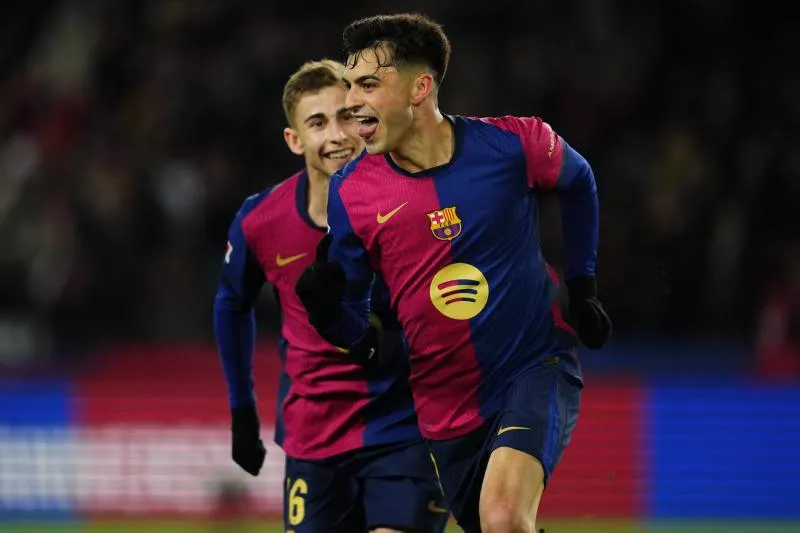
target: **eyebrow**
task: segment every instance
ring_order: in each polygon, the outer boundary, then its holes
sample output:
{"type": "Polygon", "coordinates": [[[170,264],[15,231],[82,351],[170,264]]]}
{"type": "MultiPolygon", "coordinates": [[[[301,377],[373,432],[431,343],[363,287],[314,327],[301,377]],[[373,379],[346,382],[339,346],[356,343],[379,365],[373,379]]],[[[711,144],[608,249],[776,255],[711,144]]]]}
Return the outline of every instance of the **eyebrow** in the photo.
{"type": "Polygon", "coordinates": [[[379,77],[373,74],[369,74],[371,75],[364,75],[357,78],[356,78],[355,82],[360,84],[366,81],[379,81],[379,77]]]}
{"type": "Polygon", "coordinates": [[[306,123],[315,120],[324,119],[325,117],[324,113],[314,113],[306,118],[303,122],[306,123]]]}
{"type": "Polygon", "coordinates": [[[356,83],[356,84],[360,85],[367,81],[380,81],[379,77],[373,74],[369,74],[367,75],[363,75],[358,77],[352,82],[346,79],[343,80],[346,86],[350,87],[352,83],[356,83]]]}

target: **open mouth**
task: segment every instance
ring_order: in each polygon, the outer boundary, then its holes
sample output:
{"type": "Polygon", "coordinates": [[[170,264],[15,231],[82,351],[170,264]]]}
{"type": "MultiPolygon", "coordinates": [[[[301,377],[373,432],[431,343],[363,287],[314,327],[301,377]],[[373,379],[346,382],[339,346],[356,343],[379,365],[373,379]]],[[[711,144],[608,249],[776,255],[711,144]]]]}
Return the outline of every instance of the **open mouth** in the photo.
{"type": "Polygon", "coordinates": [[[365,116],[361,117],[356,118],[359,124],[358,131],[358,135],[366,141],[374,135],[378,127],[379,122],[377,118],[369,116],[365,116]]]}
{"type": "Polygon", "coordinates": [[[352,156],[354,152],[354,148],[346,148],[338,150],[329,152],[324,154],[325,157],[330,159],[337,160],[346,159],[352,156]]]}

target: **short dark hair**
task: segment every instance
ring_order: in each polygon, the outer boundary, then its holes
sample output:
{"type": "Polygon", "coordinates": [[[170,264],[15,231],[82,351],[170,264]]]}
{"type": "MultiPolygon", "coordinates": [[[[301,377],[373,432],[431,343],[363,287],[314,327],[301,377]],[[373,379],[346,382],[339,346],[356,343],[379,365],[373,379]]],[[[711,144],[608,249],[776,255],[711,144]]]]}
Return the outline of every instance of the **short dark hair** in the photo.
{"type": "Polygon", "coordinates": [[[328,87],[342,85],[343,64],[329,59],[307,62],[291,75],[284,87],[282,102],[287,121],[291,127],[294,123],[293,115],[300,99],[307,94],[314,94],[328,87]]]}
{"type": "Polygon", "coordinates": [[[422,63],[432,71],[436,83],[440,84],[445,77],[451,51],[451,45],[441,25],[425,15],[417,13],[403,13],[387,15],[377,15],[357,20],[349,24],[343,31],[343,49],[347,58],[353,57],[356,63],[362,52],[368,49],[376,50],[383,45],[391,52],[391,57],[384,66],[393,65],[398,67],[410,63],[422,63]]]}

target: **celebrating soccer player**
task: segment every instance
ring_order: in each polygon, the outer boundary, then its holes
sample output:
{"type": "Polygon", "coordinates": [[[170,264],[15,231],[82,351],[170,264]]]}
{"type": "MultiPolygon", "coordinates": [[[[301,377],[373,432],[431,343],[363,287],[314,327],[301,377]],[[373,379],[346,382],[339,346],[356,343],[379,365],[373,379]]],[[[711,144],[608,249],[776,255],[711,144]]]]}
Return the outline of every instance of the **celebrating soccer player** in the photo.
{"type": "Polygon", "coordinates": [[[411,383],[421,430],[433,453],[443,491],[459,524],[466,532],[532,532],[542,492],[569,441],[578,416],[583,381],[577,357],[578,338],[589,348],[599,349],[608,338],[612,325],[596,296],[595,273],[599,211],[594,177],[589,164],[542,120],[534,117],[468,118],[441,114],[436,97],[447,69],[451,46],[441,26],[420,14],[379,15],[355,21],[345,28],[347,107],[353,114],[367,149],[331,179],[328,207],[329,241],[323,241],[318,259],[299,279],[296,289],[316,329],[329,341],[344,348],[357,344],[369,330],[370,290],[376,273],[384,280],[411,348],[411,383]],[[563,315],[555,297],[559,279],[542,257],[538,235],[537,196],[553,190],[560,199],[567,264],[565,277],[569,295],[568,316],[563,315]]]}
{"type": "Polygon", "coordinates": [[[381,329],[379,315],[385,324],[391,317],[387,310],[387,296],[377,288],[373,291],[375,306],[368,333],[360,343],[350,343],[348,356],[324,340],[311,325],[294,289],[298,276],[315,259],[315,250],[327,226],[328,180],[363,148],[350,112],[345,108],[345,92],[341,77],[344,66],[331,60],[307,63],[289,78],[284,90],[283,105],[289,125],[283,133],[291,152],[305,157],[305,169],[277,185],[246,199],[231,225],[214,312],[215,331],[227,381],[232,418],[232,457],[248,473],[258,475],[266,454],[260,435],[252,372],[252,355],[255,332],[253,304],[266,280],[273,285],[282,310],[280,353],[283,362],[278,409],[276,441],[286,452],[284,529],[298,533],[407,532],[441,532],[448,518],[430,458],[420,434],[408,385],[408,360],[399,328],[394,331],[381,329]]]}

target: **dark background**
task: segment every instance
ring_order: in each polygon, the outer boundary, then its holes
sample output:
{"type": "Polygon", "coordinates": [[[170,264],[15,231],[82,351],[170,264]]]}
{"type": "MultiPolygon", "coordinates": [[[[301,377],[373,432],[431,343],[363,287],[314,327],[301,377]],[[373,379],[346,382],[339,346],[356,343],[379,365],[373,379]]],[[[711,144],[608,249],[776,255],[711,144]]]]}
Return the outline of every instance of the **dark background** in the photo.
{"type": "MultiPolygon", "coordinates": [[[[440,98],[443,111],[474,116],[512,114],[542,116],[592,163],[598,182],[602,208],[599,277],[601,296],[615,322],[615,339],[711,339],[740,343],[753,355],[767,335],[797,357],[800,223],[794,214],[800,194],[800,79],[797,58],[800,40],[793,12],[768,2],[668,1],[473,2],[469,1],[305,3],[200,0],[191,2],[35,1],[5,3],[0,18],[0,351],[7,361],[45,357],[62,361],[77,357],[99,344],[136,340],[210,339],[211,307],[228,224],[243,198],[291,174],[303,164],[283,146],[280,95],[286,77],[305,60],[327,56],[339,59],[341,27],[356,16],[401,9],[422,9],[444,24],[455,50],[440,98]]],[[[557,201],[547,198],[541,228],[546,257],[559,268],[562,263],[557,201]]],[[[260,310],[262,328],[274,327],[274,304],[266,294],[260,310]]]]}

